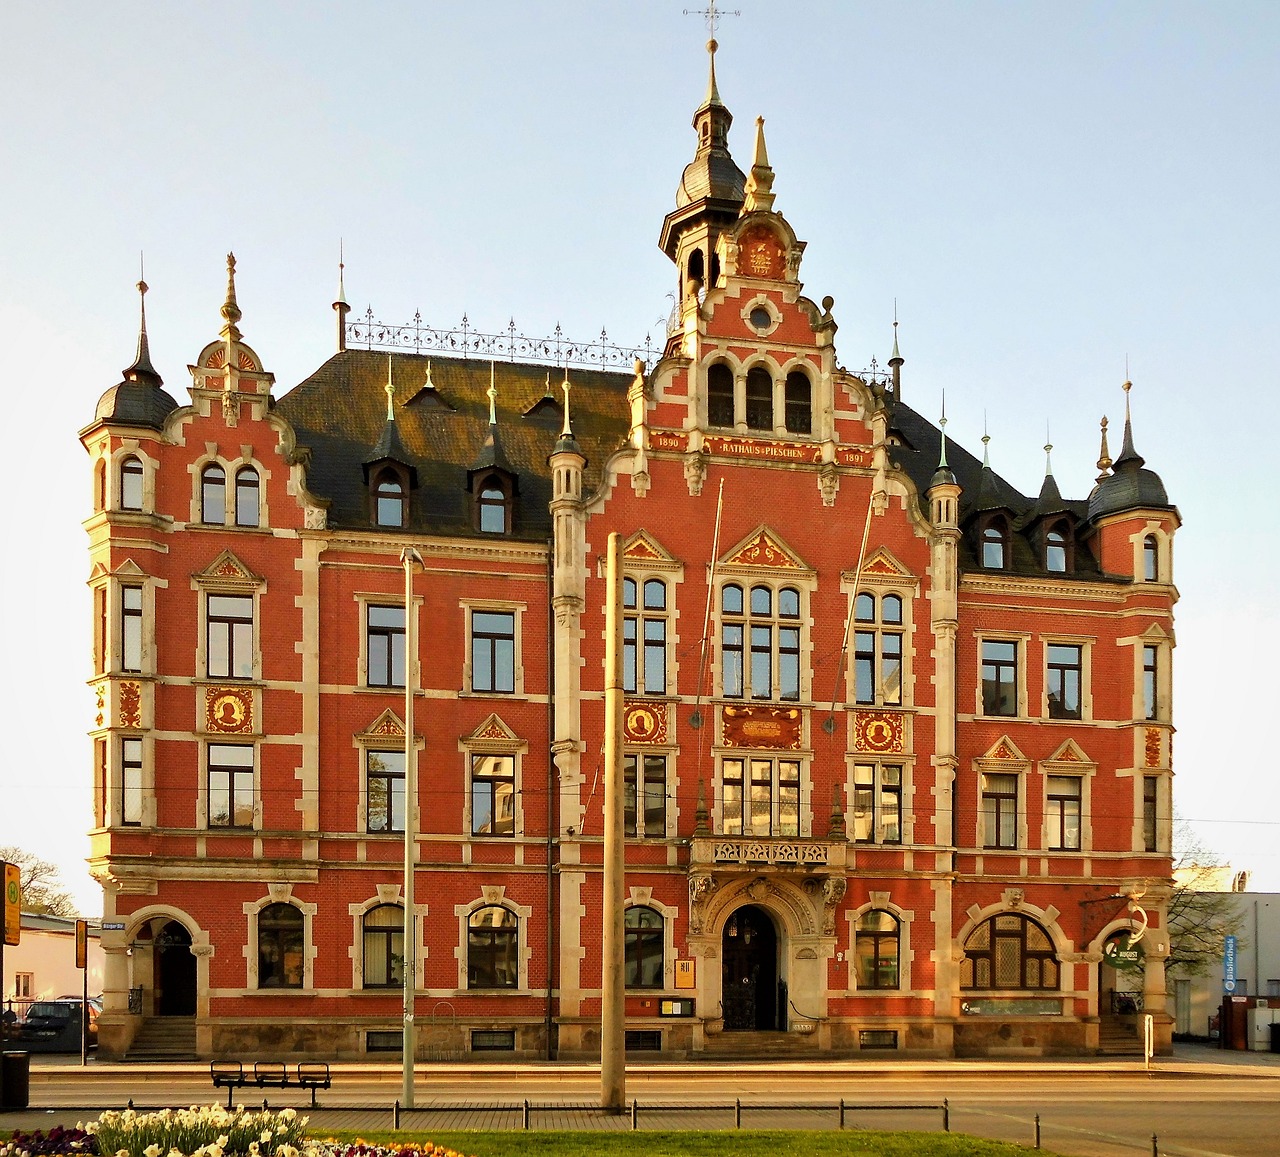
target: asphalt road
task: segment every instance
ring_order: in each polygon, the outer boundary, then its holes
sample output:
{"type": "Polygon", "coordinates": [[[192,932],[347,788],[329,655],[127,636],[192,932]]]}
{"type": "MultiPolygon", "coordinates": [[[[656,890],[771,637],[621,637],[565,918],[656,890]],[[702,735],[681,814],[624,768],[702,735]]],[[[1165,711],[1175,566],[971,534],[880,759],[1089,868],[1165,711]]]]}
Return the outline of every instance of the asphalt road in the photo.
{"type": "MultiPolygon", "coordinates": [[[[743,1128],[838,1128],[840,1099],[846,1102],[846,1128],[938,1130],[943,1126],[940,1108],[866,1110],[863,1106],[949,1105],[951,1131],[1033,1145],[1038,1114],[1043,1148],[1072,1157],[1148,1157],[1155,1133],[1162,1157],[1277,1157],[1280,1153],[1280,1058],[1237,1057],[1219,1064],[1220,1053],[1190,1062],[1158,1062],[1150,1075],[1131,1062],[1031,1063],[953,1062],[868,1064],[860,1062],[631,1065],[627,1077],[627,1098],[638,1101],[637,1127],[735,1129],[734,1100],[739,1100],[743,1128]]],[[[404,1127],[441,1131],[462,1128],[522,1128],[524,1101],[528,1100],[530,1128],[630,1129],[631,1117],[607,1117],[598,1112],[599,1075],[592,1065],[420,1065],[415,1082],[415,1112],[404,1114],[404,1127]]],[[[31,1067],[30,1109],[0,1114],[0,1129],[73,1124],[109,1107],[207,1104],[216,1099],[206,1066],[90,1065],[85,1069],[40,1058],[31,1067]]],[[[312,1125],[319,1128],[389,1128],[402,1083],[398,1065],[334,1064],[332,1089],[321,1092],[312,1125]]],[[[264,1091],[272,1107],[309,1105],[303,1091],[238,1090],[236,1103],[261,1104],[264,1091]]]]}

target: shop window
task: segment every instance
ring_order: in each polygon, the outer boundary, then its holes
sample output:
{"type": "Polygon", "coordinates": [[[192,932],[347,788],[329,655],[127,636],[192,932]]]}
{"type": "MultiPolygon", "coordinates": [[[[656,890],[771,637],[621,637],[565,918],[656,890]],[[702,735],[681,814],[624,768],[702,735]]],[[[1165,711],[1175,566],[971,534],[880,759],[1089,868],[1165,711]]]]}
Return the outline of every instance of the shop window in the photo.
{"type": "Polygon", "coordinates": [[[258,954],[258,988],[301,988],[303,984],[303,950],[304,920],[303,913],[292,904],[279,903],[266,906],[259,912],[257,922],[258,954]]]}
{"type": "Polygon", "coordinates": [[[398,988],[403,985],[404,949],[404,910],[399,905],[383,904],[370,909],[363,917],[363,987],[368,988],[398,988]]]}
{"type": "Polygon", "coordinates": [[[748,759],[724,759],[721,764],[722,792],[722,834],[731,835],[795,837],[799,835],[800,767],[799,761],[779,759],[754,758],[748,759]]]}
{"type": "Polygon", "coordinates": [[[625,988],[662,988],[664,984],[664,921],[660,913],[649,907],[633,906],[626,909],[624,916],[624,954],[625,988]]]}
{"type": "Polygon", "coordinates": [[[517,917],[513,912],[502,906],[493,905],[480,908],[470,915],[467,925],[467,987],[471,989],[518,988],[518,956],[519,942],[517,917]]]}
{"type": "Polygon", "coordinates": [[[902,790],[902,768],[898,765],[858,764],[855,768],[853,805],[853,835],[856,842],[894,844],[901,842],[902,790]]]}
{"type": "Polygon", "coordinates": [[[381,751],[370,750],[365,753],[366,771],[366,831],[372,834],[403,832],[405,828],[405,750],[381,751]]]}
{"type": "Polygon", "coordinates": [[[201,523],[222,526],[226,521],[226,473],[222,467],[214,462],[204,467],[201,476],[201,523]]]}
{"type": "Polygon", "coordinates": [[[257,470],[251,466],[244,466],[236,473],[235,480],[236,503],[235,508],[235,521],[237,526],[246,527],[257,527],[260,523],[260,482],[257,470]]]}
{"type": "Polygon", "coordinates": [[[1056,990],[1059,986],[1059,966],[1049,934],[1035,921],[1021,914],[1005,912],[980,923],[967,938],[961,969],[961,988],[968,990],[1012,990],[1025,989],[1056,990]]]}
{"type": "Polygon", "coordinates": [[[873,909],[858,917],[855,926],[854,962],[857,987],[861,989],[895,989],[899,987],[899,950],[900,928],[898,920],[888,911],[873,909]]]}

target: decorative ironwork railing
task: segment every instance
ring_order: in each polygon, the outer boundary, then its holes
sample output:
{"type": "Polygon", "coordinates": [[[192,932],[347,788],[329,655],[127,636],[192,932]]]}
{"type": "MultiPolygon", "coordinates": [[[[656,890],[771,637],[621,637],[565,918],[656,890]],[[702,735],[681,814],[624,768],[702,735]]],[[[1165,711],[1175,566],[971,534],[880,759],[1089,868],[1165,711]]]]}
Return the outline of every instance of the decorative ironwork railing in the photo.
{"type": "Polygon", "coordinates": [[[346,321],[346,344],[371,349],[437,353],[451,357],[533,362],[590,368],[630,370],[637,359],[643,361],[647,370],[655,364],[661,353],[647,334],[643,345],[625,346],[612,342],[603,328],[597,340],[587,343],[570,340],[557,324],[551,336],[532,337],[520,332],[512,318],[504,330],[494,333],[474,329],[465,313],[459,325],[444,329],[427,325],[418,311],[410,322],[400,325],[389,325],[375,320],[371,307],[360,319],[346,321]]]}

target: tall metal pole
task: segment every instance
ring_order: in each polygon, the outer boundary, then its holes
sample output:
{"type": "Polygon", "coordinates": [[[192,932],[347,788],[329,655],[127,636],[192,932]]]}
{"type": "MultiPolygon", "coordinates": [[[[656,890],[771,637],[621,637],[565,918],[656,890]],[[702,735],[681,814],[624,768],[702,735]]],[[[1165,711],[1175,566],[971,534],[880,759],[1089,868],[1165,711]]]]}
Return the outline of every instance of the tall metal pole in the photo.
{"type": "Polygon", "coordinates": [[[416,922],[414,912],[414,873],[416,861],[416,828],[417,790],[414,712],[415,678],[418,655],[416,621],[413,599],[413,567],[424,565],[420,555],[413,547],[404,547],[401,556],[405,579],[405,701],[404,796],[403,965],[403,1018],[401,1107],[410,1109],[414,1108],[414,1063],[416,1046],[414,1020],[416,973],[416,922]]]}
{"type": "Polygon", "coordinates": [[[624,825],[622,740],[624,704],[623,688],[620,541],[617,531],[608,536],[606,608],[606,664],[604,730],[604,768],[605,772],[602,925],[601,1106],[609,1112],[621,1113],[625,1105],[625,1016],[624,993],[624,825]]]}

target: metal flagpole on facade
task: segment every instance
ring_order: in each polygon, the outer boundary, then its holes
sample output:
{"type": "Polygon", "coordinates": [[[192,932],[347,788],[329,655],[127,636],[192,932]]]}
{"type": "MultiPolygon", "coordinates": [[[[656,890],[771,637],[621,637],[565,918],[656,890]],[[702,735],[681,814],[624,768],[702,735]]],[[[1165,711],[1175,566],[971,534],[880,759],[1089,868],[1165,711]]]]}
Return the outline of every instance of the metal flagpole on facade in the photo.
{"type": "MultiPolygon", "coordinates": [[[[405,579],[405,644],[404,667],[405,697],[404,726],[404,857],[402,958],[403,988],[402,1088],[401,1106],[410,1109],[414,1107],[414,1063],[416,1048],[414,1017],[416,978],[416,923],[414,915],[414,873],[416,861],[416,818],[417,796],[414,712],[415,678],[418,657],[416,619],[413,597],[413,566],[423,566],[421,555],[412,547],[404,547],[401,556],[405,579]]],[[[387,802],[393,809],[393,799],[387,802]]]]}
{"type": "Polygon", "coordinates": [[[622,747],[624,700],[623,693],[620,537],[616,531],[608,535],[605,631],[606,635],[605,665],[604,756],[605,773],[602,911],[601,1107],[611,1112],[622,1113],[625,1103],[624,917],[624,821],[622,747]]]}

